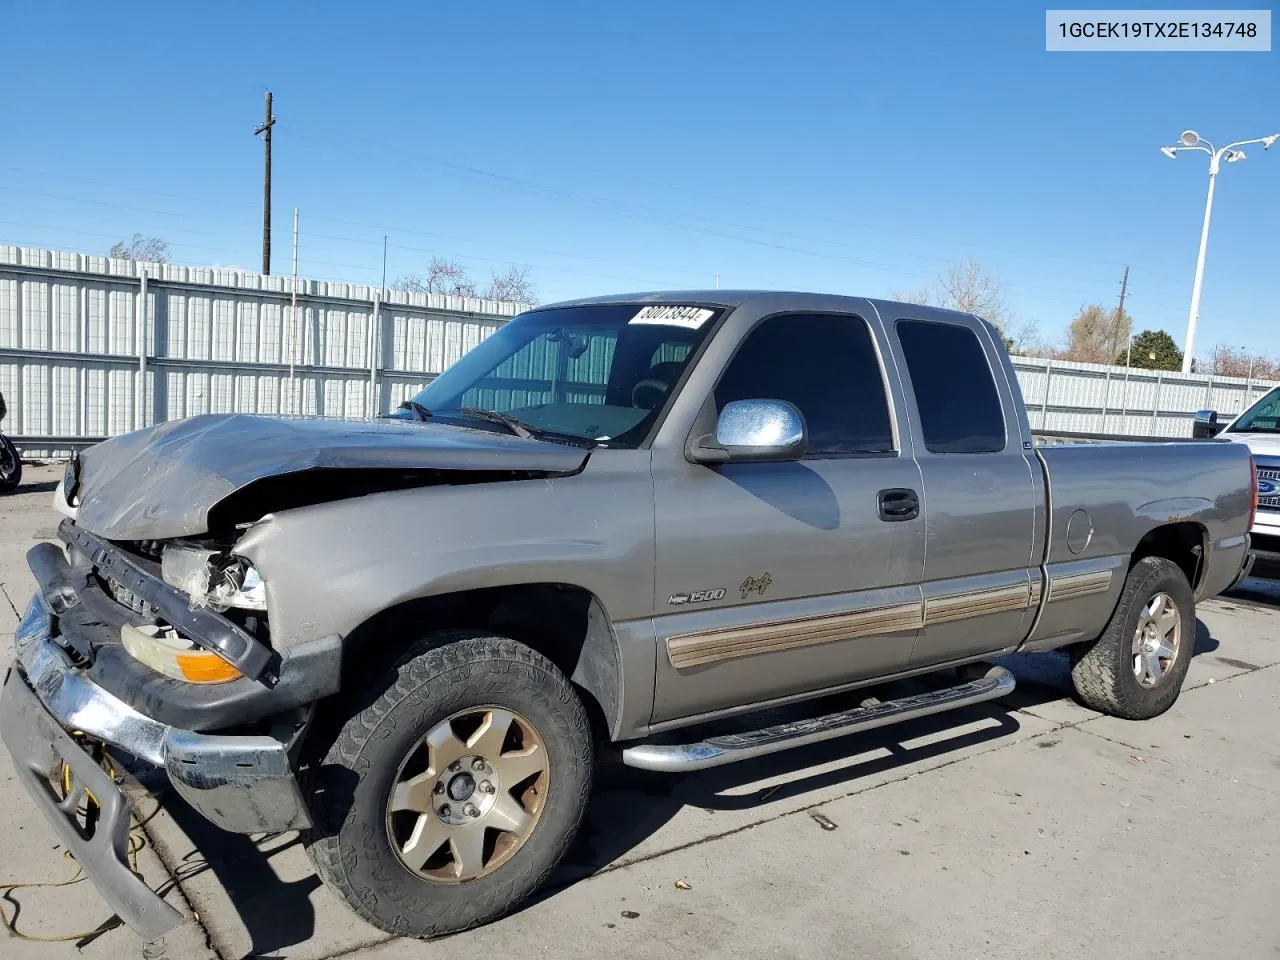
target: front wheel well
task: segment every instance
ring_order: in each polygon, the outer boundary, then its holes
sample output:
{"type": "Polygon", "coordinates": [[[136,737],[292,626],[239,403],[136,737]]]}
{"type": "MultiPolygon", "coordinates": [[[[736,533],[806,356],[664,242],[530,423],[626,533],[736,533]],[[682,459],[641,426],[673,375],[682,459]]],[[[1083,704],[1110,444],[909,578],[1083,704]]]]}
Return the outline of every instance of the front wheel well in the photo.
{"type": "Polygon", "coordinates": [[[400,658],[417,640],[439,631],[459,629],[488,630],[522,643],[547,657],[579,690],[597,736],[612,737],[621,705],[621,655],[607,613],[597,597],[585,588],[565,583],[531,583],[478,589],[411,599],[375,614],[348,634],[343,646],[343,687],[366,684],[400,658]]]}
{"type": "Polygon", "coordinates": [[[1193,590],[1199,591],[1205,567],[1204,561],[1207,536],[1205,528],[1199,523],[1187,521],[1164,524],[1154,528],[1144,535],[1135,548],[1130,560],[1130,570],[1147,557],[1161,557],[1174,563],[1182,570],[1193,590]]]}

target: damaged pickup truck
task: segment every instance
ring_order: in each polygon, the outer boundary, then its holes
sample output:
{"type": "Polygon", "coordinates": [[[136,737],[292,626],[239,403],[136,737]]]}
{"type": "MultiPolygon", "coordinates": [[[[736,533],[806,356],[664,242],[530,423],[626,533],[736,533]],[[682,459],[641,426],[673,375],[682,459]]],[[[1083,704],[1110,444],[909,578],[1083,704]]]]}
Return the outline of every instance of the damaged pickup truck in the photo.
{"type": "Polygon", "coordinates": [[[163,768],[177,793],[206,819],[234,833],[299,830],[320,877],[361,917],[394,934],[429,937],[497,919],[546,881],[583,819],[598,748],[615,744],[627,766],[671,773],[699,770],[1004,696],[1015,679],[989,659],[1015,651],[1068,650],[1078,696],[1093,708],[1135,721],[1163,713],[1178,697],[1195,645],[1197,600],[1225,590],[1243,574],[1257,489],[1247,447],[1225,442],[1035,446],[1013,368],[992,325],[971,315],[894,302],[808,294],[709,292],[602,298],[538,308],[514,318],[391,414],[364,423],[200,415],[96,444],[71,463],[55,496],[62,544],[39,544],[28,555],[39,588],[22,620],[3,694],[0,730],[33,797],[111,906],[144,937],[156,937],[180,920],[125,864],[130,811],[119,786],[97,761],[105,746],[163,768]],[[918,674],[932,680],[897,698],[849,696],[781,723],[756,714],[918,674]]]}

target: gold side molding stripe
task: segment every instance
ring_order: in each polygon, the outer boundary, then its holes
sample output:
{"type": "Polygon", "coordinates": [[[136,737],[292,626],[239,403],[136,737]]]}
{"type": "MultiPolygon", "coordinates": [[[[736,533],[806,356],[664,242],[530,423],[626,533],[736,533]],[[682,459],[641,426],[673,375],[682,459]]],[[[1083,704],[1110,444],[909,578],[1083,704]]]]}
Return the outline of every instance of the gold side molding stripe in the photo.
{"type": "Polygon", "coordinates": [[[925,599],[924,625],[948,622],[1001,612],[1025,610],[1030,604],[1030,586],[1026,582],[1009,586],[986,589],[970,593],[925,599]]]}
{"type": "Polygon", "coordinates": [[[915,630],[922,626],[922,603],[912,602],[872,608],[846,613],[673,636],[666,641],[669,662],[678,670],[736,658],[793,649],[832,641],[915,630]]]}
{"type": "MultiPolygon", "coordinates": [[[[668,658],[674,669],[685,669],[712,663],[843,640],[915,630],[931,624],[952,622],[996,613],[1021,611],[1039,605],[1044,588],[1038,576],[1028,582],[940,597],[928,597],[924,601],[869,608],[846,613],[676,635],[666,639],[668,658]]],[[[1066,600],[1108,592],[1114,571],[1106,570],[1049,577],[1046,602],[1066,600]]]]}
{"type": "Polygon", "coordinates": [[[1038,572],[1030,583],[1030,591],[1029,606],[1036,606],[1040,604],[1042,593],[1042,579],[1038,572]]]}
{"type": "Polygon", "coordinates": [[[1050,577],[1048,597],[1048,602],[1072,599],[1108,592],[1113,578],[1113,570],[1104,570],[1095,572],[1072,574],[1050,577]]]}

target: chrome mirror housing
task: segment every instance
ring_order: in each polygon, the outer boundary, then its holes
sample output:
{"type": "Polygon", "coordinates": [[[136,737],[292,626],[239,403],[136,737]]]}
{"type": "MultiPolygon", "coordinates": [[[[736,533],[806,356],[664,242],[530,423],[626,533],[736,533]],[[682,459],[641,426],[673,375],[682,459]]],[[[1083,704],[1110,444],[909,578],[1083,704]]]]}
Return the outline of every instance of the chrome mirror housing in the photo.
{"type": "Polygon", "coordinates": [[[726,404],[718,417],[714,437],[703,437],[690,449],[691,459],[701,463],[792,461],[804,457],[808,447],[807,427],[802,413],[790,402],[771,399],[736,400],[726,404]]]}

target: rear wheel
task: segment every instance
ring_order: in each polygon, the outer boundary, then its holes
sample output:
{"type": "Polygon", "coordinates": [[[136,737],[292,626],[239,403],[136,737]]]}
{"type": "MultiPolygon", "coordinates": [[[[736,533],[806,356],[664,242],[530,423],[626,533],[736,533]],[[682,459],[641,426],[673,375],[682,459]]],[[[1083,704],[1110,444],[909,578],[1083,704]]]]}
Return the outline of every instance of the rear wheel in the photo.
{"type": "Polygon", "coordinates": [[[1127,719],[1148,719],[1166,711],[1178,698],[1194,651],[1196,625],[1194,595],[1182,569],[1167,559],[1154,557],[1142,559],[1129,571],[1119,603],[1102,637],[1074,653],[1072,675],[1076,692],[1085,704],[1101,712],[1127,719]]]}
{"type": "Polygon", "coordinates": [[[11,440],[7,437],[0,435],[0,493],[9,493],[18,487],[21,481],[22,473],[22,466],[19,453],[11,440]]]}
{"type": "Polygon", "coordinates": [[[399,936],[429,937],[453,932],[496,919],[511,910],[543,883],[564,854],[582,819],[591,782],[592,740],[587,714],[568,680],[545,657],[510,639],[476,633],[452,632],[431,636],[382,682],[355,699],[362,704],[330,739],[317,744],[309,792],[315,826],[304,839],[318,873],[362,918],[399,936]]]}

